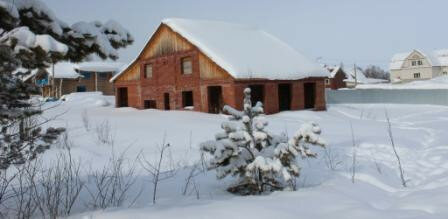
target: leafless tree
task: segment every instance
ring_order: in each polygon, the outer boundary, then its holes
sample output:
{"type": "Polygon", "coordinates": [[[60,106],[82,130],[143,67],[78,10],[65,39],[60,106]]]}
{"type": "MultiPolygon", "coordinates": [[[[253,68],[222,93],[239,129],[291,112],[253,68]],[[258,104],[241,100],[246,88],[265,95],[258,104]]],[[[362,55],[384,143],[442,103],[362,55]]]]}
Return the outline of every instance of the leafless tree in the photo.
{"type": "Polygon", "coordinates": [[[165,171],[161,171],[162,165],[164,161],[164,156],[166,156],[165,152],[167,151],[170,146],[170,144],[165,142],[166,136],[165,134],[162,144],[158,147],[159,151],[158,157],[159,158],[154,161],[147,160],[141,153],[139,160],[143,169],[151,175],[151,182],[153,185],[153,195],[152,199],[154,204],[156,203],[157,191],[158,186],[160,182],[165,180],[174,176],[176,170],[172,164],[172,159],[169,170],[165,171]]]}
{"type": "Polygon", "coordinates": [[[366,77],[370,78],[374,78],[388,80],[390,79],[389,72],[387,72],[378,66],[373,65],[369,65],[364,69],[364,73],[366,77]]]}
{"type": "Polygon", "coordinates": [[[387,110],[385,112],[386,121],[388,126],[388,129],[387,129],[389,137],[393,151],[397,161],[397,164],[400,175],[401,180],[402,184],[403,187],[407,187],[406,181],[404,175],[404,169],[403,169],[400,157],[396,149],[396,147],[394,139],[392,130],[392,126],[390,120],[387,110]]]}

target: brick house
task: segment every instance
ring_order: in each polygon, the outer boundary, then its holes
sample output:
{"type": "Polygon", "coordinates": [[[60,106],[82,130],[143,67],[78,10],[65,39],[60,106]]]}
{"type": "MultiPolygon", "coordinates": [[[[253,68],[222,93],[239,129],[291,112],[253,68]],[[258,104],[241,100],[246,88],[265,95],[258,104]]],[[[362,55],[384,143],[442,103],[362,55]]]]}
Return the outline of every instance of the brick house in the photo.
{"type": "Polygon", "coordinates": [[[324,81],[326,76],[325,72],[316,64],[273,36],[256,28],[222,22],[181,19],[164,19],[136,59],[126,68],[110,80],[114,83],[116,98],[116,107],[134,107],[139,109],[154,108],[162,110],[181,110],[185,109],[211,113],[219,113],[225,104],[241,109],[243,100],[243,90],[247,87],[252,88],[252,100],[263,102],[266,114],[270,114],[285,110],[311,109],[318,110],[326,110],[324,81]]]}
{"type": "Polygon", "coordinates": [[[341,66],[325,66],[324,69],[326,69],[329,73],[329,75],[327,79],[325,79],[325,86],[330,89],[335,90],[342,88],[346,88],[347,86],[345,81],[344,80],[348,79],[347,74],[341,66]]]}
{"type": "Polygon", "coordinates": [[[87,92],[100,91],[105,95],[114,95],[113,85],[109,81],[121,68],[123,65],[122,63],[108,62],[86,62],[75,64],[66,62],[56,63],[53,67],[48,68],[46,71],[32,74],[26,80],[34,82],[42,88],[42,96],[47,97],[59,97],[63,95],[75,92],[87,92]]]}

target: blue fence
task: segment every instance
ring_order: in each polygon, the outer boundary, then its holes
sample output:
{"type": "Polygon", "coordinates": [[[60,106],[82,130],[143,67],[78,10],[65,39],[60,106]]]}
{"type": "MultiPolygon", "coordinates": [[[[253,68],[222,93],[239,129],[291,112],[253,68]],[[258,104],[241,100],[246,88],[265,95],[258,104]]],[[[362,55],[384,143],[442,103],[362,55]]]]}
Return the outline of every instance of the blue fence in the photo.
{"type": "Polygon", "coordinates": [[[326,89],[326,95],[327,103],[333,104],[346,103],[368,104],[369,103],[386,103],[409,104],[422,104],[443,105],[448,106],[448,89],[363,89],[341,90],[330,90],[326,89]]]}

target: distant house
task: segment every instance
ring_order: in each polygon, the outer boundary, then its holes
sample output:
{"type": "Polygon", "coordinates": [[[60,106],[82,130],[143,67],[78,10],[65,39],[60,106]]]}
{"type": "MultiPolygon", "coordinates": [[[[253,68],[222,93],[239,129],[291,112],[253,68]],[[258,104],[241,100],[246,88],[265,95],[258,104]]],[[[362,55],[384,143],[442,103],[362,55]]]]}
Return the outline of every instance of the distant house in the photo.
{"type": "Polygon", "coordinates": [[[349,79],[348,78],[347,74],[341,66],[324,66],[324,69],[328,71],[329,73],[329,75],[327,79],[325,79],[325,84],[326,88],[329,88],[334,90],[347,87],[346,84],[347,83],[343,80],[349,79]]]}
{"type": "Polygon", "coordinates": [[[37,72],[35,71],[27,78],[25,80],[33,82],[42,88],[42,95],[46,97],[50,96],[57,97],[74,92],[81,92],[100,91],[105,95],[113,95],[114,93],[113,85],[109,81],[121,68],[123,64],[112,62],[85,62],[76,64],[65,62],[60,62],[42,72],[37,72]]]}
{"type": "Polygon", "coordinates": [[[394,83],[404,82],[418,80],[430,79],[439,76],[444,75],[448,75],[448,49],[443,50],[439,50],[427,52],[423,52],[422,50],[414,50],[410,52],[395,54],[392,58],[390,65],[390,80],[394,83]]]}
{"type": "Polygon", "coordinates": [[[347,79],[343,79],[346,84],[347,88],[354,88],[358,85],[363,84],[373,84],[388,83],[388,81],[383,79],[369,78],[366,77],[362,69],[358,67],[354,67],[347,70],[346,71],[347,79]]]}
{"type": "Polygon", "coordinates": [[[326,88],[334,89],[347,88],[353,88],[361,84],[370,84],[387,83],[387,80],[371,78],[367,78],[364,73],[362,69],[358,67],[354,68],[345,69],[341,66],[329,66],[325,65],[324,67],[328,72],[328,78],[325,80],[326,88]]]}
{"type": "Polygon", "coordinates": [[[243,106],[243,90],[248,86],[252,91],[252,102],[262,101],[264,105],[266,113],[274,113],[285,110],[309,109],[326,110],[324,82],[326,74],[318,65],[273,36],[256,28],[247,26],[214,21],[179,19],[165,19],[158,28],[135,60],[123,71],[112,78],[116,91],[116,107],[123,107],[129,106],[141,109],[152,108],[167,110],[181,110],[185,109],[213,113],[219,113],[225,103],[241,110],[243,106]]]}

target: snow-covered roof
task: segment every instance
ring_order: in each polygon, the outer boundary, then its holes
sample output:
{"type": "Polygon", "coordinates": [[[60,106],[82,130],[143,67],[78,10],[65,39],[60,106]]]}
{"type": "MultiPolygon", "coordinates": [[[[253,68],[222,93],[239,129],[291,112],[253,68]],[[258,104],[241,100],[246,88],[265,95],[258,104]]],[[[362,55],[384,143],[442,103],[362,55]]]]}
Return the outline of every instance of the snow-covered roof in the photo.
{"type": "MultiPolygon", "coordinates": [[[[236,79],[248,79],[252,78],[273,79],[300,79],[308,77],[327,77],[327,75],[319,65],[310,59],[295,50],[277,38],[257,28],[243,25],[217,21],[197,20],[174,18],[162,20],[162,24],[166,25],[193,44],[202,52],[236,79]]],[[[113,77],[112,81],[117,77],[113,77]]]]}
{"type": "Polygon", "coordinates": [[[392,58],[389,67],[392,70],[397,70],[402,68],[404,62],[413,52],[417,52],[421,54],[425,57],[426,57],[429,62],[432,66],[448,66],[448,49],[437,50],[431,51],[427,51],[419,50],[415,49],[414,51],[408,52],[395,54],[392,58]]]}
{"type": "Polygon", "coordinates": [[[125,64],[124,63],[116,62],[104,62],[96,61],[94,62],[85,62],[79,63],[74,66],[75,69],[82,71],[101,72],[118,72],[122,69],[125,64]]]}
{"type": "Polygon", "coordinates": [[[327,72],[328,70],[328,77],[330,78],[334,78],[338,72],[341,68],[345,75],[345,72],[340,65],[329,66],[325,65],[323,67],[327,72]]]}
{"type": "MultiPolygon", "coordinates": [[[[117,62],[106,62],[96,61],[94,62],[85,62],[79,63],[63,62],[59,62],[54,65],[54,78],[62,78],[73,79],[77,78],[82,77],[77,71],[98,72],[110,72],[114,74],[122,70],[124,64],[117,62]]],[[[35,75],[37,72],[36,70],[32,70],[31,73],[24,77],[22,80],[27,80],[35,75]]],[[[49,73],[49,77],[53,77],[52,72],[52,67],[50,67],[45,70],[49,73]]],[[[25,69],[18,69],[22,71],[25,71],[25,69]]]]}
{"type": "MultiPolygon", "coordinates": [[[[76,72],[74,66],[75,68],[75,64],[68,62],[58,62],[58,63],[54,65],[54,78],[70,78],[74,79],[80,77],[82,76],[76,72]]],[[[30,71],[30,74],[28,74],[22,78],[23,82],[31,78],[37,74],[39,70],[35,69],[34,69],[30,71]]],[[[49,77],[53,77],[52,72],[52,67],[50,67],[44,70],[48,73],[49,77]]],[[[27,70],[23,68],[18,68],[20,69],[16,69],[16,72],[26,72],[27,70]]]]}
{"type": "MultiPolygon", "coordinates": [[[[60,62],[54,65],[54,79],[55,78],[69,78],[73,79],[81,77],[81,75],[76,72],[75,69],[75,64],[68,62],[60,62]]],[[[50,66],[47,70],[47,73],[48,71],[50,77],[53,77],[52,74],[52,69],[50,66]]]]}
{"type": "MultiPolygon", "coordinates": [[[[55,78],[77,78],[82,76],[76,71],[99,72],[112,72],[113,74],[117,72],[121,69],[124,64],[117,62],[106,62],[97,61],[93,62],[86,62],[78,63],[62,62],[55,64],[55,78]]],[[[50,73],[52,72],[51,67],[46,70],[50,73]]]]}

